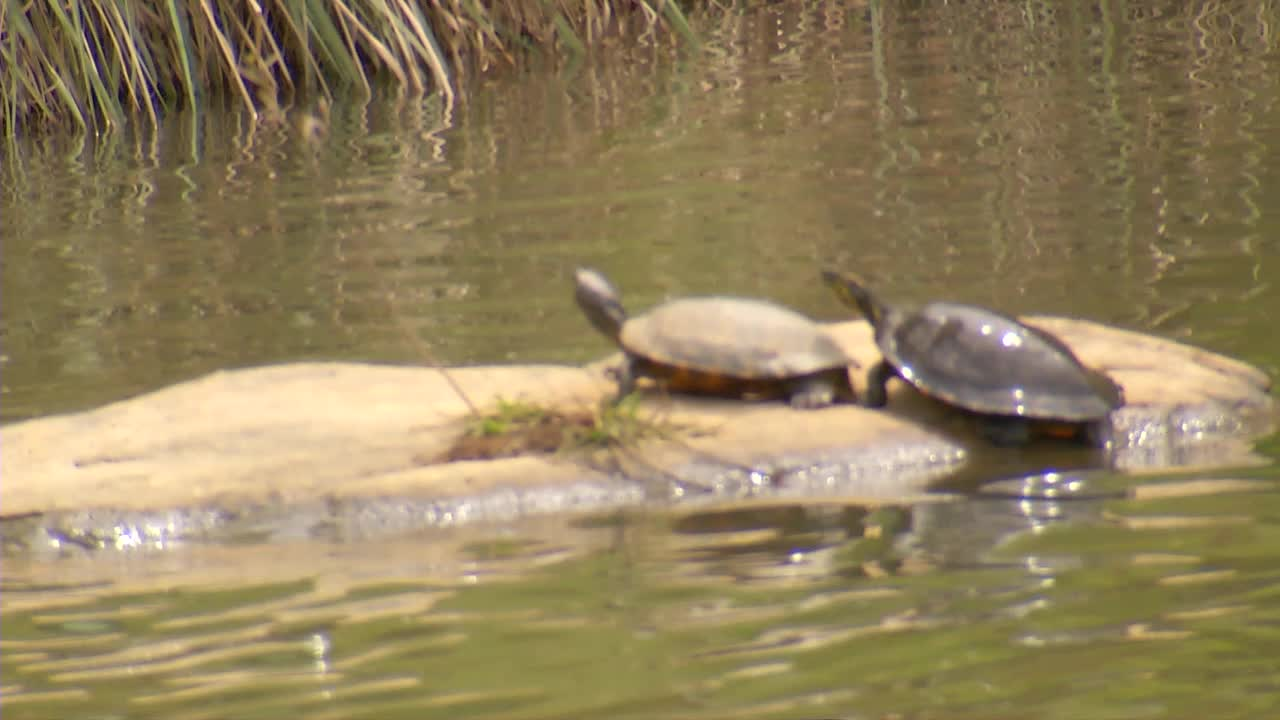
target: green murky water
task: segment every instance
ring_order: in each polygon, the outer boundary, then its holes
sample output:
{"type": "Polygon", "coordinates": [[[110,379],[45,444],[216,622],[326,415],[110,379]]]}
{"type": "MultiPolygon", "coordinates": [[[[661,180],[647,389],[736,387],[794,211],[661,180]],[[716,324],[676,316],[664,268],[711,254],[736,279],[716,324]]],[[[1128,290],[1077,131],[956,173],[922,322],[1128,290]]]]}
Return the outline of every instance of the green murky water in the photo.
{"type": "MultiPolygon", "coordinates": [[[[771,296],[825,319],[843,315],[814,277],[820,262],[854,267],[903,300],[947,296],[1011,310],[1077,315],[1188,341],[1280,371],[1280,17],[1270,4],[1038,3],[879,8],[835,3],[773,7],[700,19],[704,56],[648,47],[567,68],[483,82],[467,104],[338,105],[325,143],[308,144],[289,127],[248,129],[234,116],[172,122],[160,136],[76,144],[58,138],[31,142],[3,167],[0,412],[5,422],[96,405],[220,368],[309,358],[407,362],[580,361],[606,351],[567,300],[571,269],[589,263],[610,272],[637,308],[672,294],[712,291],[771,296]]],[[[1280,445],[1261,442],[1269,466],[1140,477],[1106,474],[1088,478],[1092,489],[1139,489],[1134,499],[1039,502],[998,497],[873,512],[847,506],[787,507],[555,518],[341,543],[296,539],[89,556],[16,555],[3,558],[0,699],[7,718],[494,717],[1063,718],[1266,717],[1280,709],[1280,445]]]]}

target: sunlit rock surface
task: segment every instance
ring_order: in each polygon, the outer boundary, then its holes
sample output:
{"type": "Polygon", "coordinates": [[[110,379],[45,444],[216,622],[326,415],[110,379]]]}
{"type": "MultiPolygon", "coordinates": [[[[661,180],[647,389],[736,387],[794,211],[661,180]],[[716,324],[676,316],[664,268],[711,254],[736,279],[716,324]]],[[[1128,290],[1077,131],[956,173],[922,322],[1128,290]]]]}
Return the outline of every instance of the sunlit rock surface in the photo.
{"type": "MultiPolygon", "coordinates": [[[[336,524],[361,533],[681,498],[687,500],[761,494],[873,502],[911,500],[938,480],[1001,466],[1003,453],[971,437],[954,413],[895,381],[888,412],[847,405],[816,411],[796,411],[781,403],[681,398],[652,393],[642,411],[682,428],[673,437],[622,450],[424,465],[422,458],[439,457],[460,433],[470,410],[442,372],[429,368],[307,363],[222,372],[91,411],[18,423],[0,430],[0,505],[9,537],[16,526],[52,531],[63,540],[97,546],[143,544],[165,537],[238,527],[246,532],[305,535],[336,524]]],[[[1127,405],[1115,414],[1112,450],[1056,450],[1051,463],[1132,470],[1250,463],[1250,441],[1274,427],[1275,413],[1268,377],[1246,364],[1178,343],[1077,320],[1035,317],[1032,321],[1059,335],[1087,363],[1108,370],[1125,389],[1127,405]]],[[[567,407],[592,407],[613,388],[604,372],[607,362],[583,368],[544,366],[469,367],[449,369],[450,377],[482,412],[500,398],[567,407]]],[[[867,324],[850,321],[829,328],[864,370],[879,359],[867,324]]],[[[863,383],[863,370],[853,370],[855,386],[863,383]]]]}

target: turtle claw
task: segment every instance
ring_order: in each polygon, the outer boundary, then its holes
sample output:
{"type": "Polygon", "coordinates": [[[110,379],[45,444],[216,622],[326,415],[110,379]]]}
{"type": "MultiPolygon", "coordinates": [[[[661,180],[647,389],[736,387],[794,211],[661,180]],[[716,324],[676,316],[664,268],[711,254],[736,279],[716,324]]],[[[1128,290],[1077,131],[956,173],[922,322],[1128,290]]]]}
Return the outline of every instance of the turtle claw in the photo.
{"type": "Polygon", "coordinates": [[[825,383],[796,388],[792,391],[788,399],[791,407],[797,409],[817,409],[827,407],[833,404],[835,397],[834,389],[825,383]]]}
{"type": "Polygon", "coordinates": [[[800,394],[794,395],[790,398],[789,402],[792,408],[799,409],[819,409],[832,405],[832,398],[829,393],[825,394],[815,394],[800,394]]]}

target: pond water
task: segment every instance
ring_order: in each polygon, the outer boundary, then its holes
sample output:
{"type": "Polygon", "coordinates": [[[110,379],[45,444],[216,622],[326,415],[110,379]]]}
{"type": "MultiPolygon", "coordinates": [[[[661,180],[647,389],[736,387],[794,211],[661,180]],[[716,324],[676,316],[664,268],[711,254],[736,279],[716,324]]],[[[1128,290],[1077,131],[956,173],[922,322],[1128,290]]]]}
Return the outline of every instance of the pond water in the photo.
{"type": "MultiPolygon", "coordinates": [[[[785,4],[697,17],[701,52],[644,44],[568,65],[479,80],[464,104],[338,102],[318,143],[292,126],[250,128],[235,114],[175,118],[158,135],[94,141],[28,140],[1,168],[0,416],[5,422],[96,406],[221,368],[310,359],[413,363],[580,362],[608,351],[568,299],[573,268],[591,264],[609,273],[635,308],[678,294],[717,292],[772,297],[825,320],[846,316],[815,275],[824,263],[855,269],[903,301],[945,296],[1017,312],[1074,315],[1182,340],[1280,371],[1280,14],[1268,3],[1036,4],[785,4]]],[[[159,552],[4,556],[0,689],[6,718],[398,717],[1260,717],[1280,706],[1280,439],[1259,442],[1262,466],[1088,478],[1094,499],[1025,500],[1004,485],[965,501],[873,510],[836,504],[620,512],[339,542],[313,538],[180,546],[159,552]]]]}

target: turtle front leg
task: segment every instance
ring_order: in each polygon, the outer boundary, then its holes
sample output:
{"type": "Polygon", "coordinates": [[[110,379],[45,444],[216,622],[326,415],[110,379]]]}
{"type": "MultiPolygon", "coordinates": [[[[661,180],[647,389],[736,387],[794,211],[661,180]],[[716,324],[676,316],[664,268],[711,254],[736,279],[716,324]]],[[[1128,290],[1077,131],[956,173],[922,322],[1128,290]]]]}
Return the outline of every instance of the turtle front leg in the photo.
{"type": "Polygon", "coordinates": [[[886,406],[888,401],[887,390],[887,384],[889,380],[897,375],[896,369],[886,361],[882,360],[869,369],[867,376],[867,386],[863,403],[867,407],[877,408],[886,406]]]}

